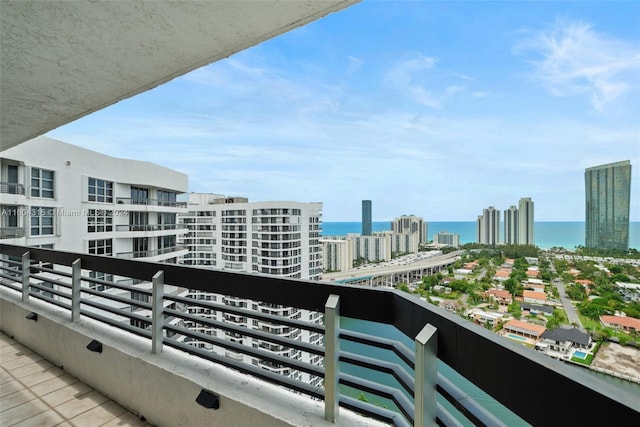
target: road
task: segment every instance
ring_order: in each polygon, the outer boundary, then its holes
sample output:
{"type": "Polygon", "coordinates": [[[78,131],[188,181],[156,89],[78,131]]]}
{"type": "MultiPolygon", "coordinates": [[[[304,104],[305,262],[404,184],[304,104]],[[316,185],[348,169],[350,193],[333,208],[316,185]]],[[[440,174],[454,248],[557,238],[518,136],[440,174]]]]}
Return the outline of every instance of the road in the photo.
{"type": "Polygon", "coordinates": [[[553,280],[553,284],[557,287],[563,306],[567,315],[568,320],[571,324],[575,324],[578,328],[583,328],[577,313],[571,302],[569,298],[566,294],[564,285],[561,279],[557,278],[553,280]]]}

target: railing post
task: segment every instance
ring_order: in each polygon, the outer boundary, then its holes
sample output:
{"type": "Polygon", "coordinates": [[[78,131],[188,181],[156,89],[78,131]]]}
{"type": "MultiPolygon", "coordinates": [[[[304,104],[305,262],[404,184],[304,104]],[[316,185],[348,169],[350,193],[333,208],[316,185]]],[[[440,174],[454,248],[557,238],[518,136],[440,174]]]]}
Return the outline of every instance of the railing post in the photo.
{"type": "Polygon", "coordinates": [[[437,329],[430,324],[426,324],[415,339],[416,346],[415,361],[415,407],[414,426],[419,426],[423,427],[436,425],[436,415],[437,405],[436,396],[437,374],[437,329]]]}
{"type": "Polygon", "coordinates": [[[339,412],[339,355],[340,351],[339,346],[340,315],[339,310],[339,296],[331,294],[325,305],[325,312],[324,316],[325,324],[325,352],[324,363],[325,373],[324,380],[325,394],[324,398],[325,410],[325,419],[331,422],[336,422],[339,412]]]}
{"type": "Polygon", "coordinates": [[[26,251],[22,256],[22,302],[28,303],[29,299],[29,295],[30,273],[30,252],[26,251]]]}
{"type": "Polygon", "coordinates": [[[164,285],[164,273],[161,269],[152,277],[152,353],[159,353],[162,351],[163,343],[163,334],[164,320],[163,307],[164,285]]]}
{"type": "Polygon", "coordinates": [[[71,299],[71,312],[72,316],[71,318],[72,322],[77,322],[80,317],[80,309],[81,287],[81,259],[77,258],[72,264],[72,276],[71,299]]]}

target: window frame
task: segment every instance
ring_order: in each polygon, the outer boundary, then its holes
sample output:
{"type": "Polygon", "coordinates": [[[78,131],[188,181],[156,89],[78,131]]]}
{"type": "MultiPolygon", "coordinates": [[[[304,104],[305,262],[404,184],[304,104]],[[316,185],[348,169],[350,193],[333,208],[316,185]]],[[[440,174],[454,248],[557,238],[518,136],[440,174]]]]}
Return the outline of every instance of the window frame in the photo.
{"type": "Polygon", "coordinates": [[[34,197],[51,199],[55,199],[55,171],[41,168],[31,167],[30,178],[30,196],[34,197]],[[46,172],[51,174],[51,178],[45,178],[43,174],[46,172]],[[45,188],[43,184],[50,181],[50,188],[45,188]],[[45,192],[50,194],[45,194],[45,192]]]}
{"type": "Polygon", "coordinates": [[[111,181],[101,179],[92,177],[89,177],[87,184],[87,196],[89,202],[104,203],[113,203],[113,182],[111,181]]]}
{"type": "Polygon", "coordinates": [[[54,207],[32,206],[29,211],[30,221],[29,228],[30,232],[30,236],[50,236],[55,235],[54,207]],[[43,219],[50,219],[50,224],[43,224],[43,219]],[[33,223],[35,219],[38,223],[33,223]],[[33,233],[35,229],[37,232],[33,233]]]}

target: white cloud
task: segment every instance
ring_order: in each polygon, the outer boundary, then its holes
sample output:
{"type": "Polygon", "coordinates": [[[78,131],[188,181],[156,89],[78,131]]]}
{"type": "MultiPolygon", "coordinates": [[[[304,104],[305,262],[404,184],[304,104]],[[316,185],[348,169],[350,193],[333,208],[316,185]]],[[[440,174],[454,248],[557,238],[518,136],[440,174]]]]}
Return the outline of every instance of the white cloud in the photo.
{"type": "Polygon", "coordinates": [[[416,53],[409,59],[398,62],[387,75],[388,79],[395,88],[399,92],[415,102],[433,109],[439,109],[442,105],[442,99],[438,96],[434,95],[431,90],[427,89],[422,82],[424,74],[433,68],[438,61],[438,58],[432,57],[428,57],[422,54],[416,53]]]}
{"type": "Polygon", "coordinates": [[[537,58],[530,61],[534,67],[534,78],[539,81],[555,96],[561,97],[579,95],[586,96],[594,109],[601,110],[607,105],[640,88],[640,49],[632,43],[616,39],[595,31],[589,24],[577,21],[564,21],[558,20],[552,28],[546,31],[537,32],[534,36],[520,41],[514,48],[515,53],[533,52],[537,58]]]}

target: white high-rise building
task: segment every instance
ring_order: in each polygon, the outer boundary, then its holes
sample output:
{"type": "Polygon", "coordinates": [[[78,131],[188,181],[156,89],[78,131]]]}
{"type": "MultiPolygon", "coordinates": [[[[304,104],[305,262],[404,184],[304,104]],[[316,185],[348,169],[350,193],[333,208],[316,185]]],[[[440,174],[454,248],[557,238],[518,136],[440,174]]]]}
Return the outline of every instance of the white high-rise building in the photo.
{"type": "Polygon", "coordinates": [[[391,234],[384,234],[380,235],[376,234],[372,236],[362,236],[355,233],[347,234],[347,238],[353,241],[353,254],[354,260],[363,260],[366,262],[388,261],[392,259],[391,234]]]}
{"type": "Polygon", "coordinates": [[[418,234],[418,243],[419,245],[428,243],[427,237],[428,233],[427,224],[422,218],[414,215],[402,215],[402,216],[394,219],[391,223],[391,230],[395,233],[401,234],[414,233],[418,234]]]}
{"type": "Polygon", "coordinates": [[[517,243],[523,245],[535,245],[534,236],[534,203],[531,198],[521,198],[519,202],[518,219],[518,230],[517,243]]]}
{"type": "Polygon", "coordinates": [[[449,233],[445,231],[440,232],[433,235],[433,243],[435,244],[452,246],[456,247],[460,246],[460,235],[455,233],[449,233]]]}
{"type": "MultiPolygon", "coordinates": [[[[54,249],[66,251],[171,263],[188,252],[178,244],[179,237],[187,233],[187,228],[178,224],[177,215],[186,211],[186,205],[177,201],[177,195],[187,191],[187,175],[152,163],[113,157],[42,136],[3,151],[0,160],[0,240],[4,243],[54,249]]],[[[104,281],[104,283],[83,281],[83,285],[102,292],[139,300],[148,300],[146,293],[121,289],[109,286],[109,282],[130,285],[141,291],[150,291],[151,282],[116,277],[99,271],[83,271],[83,276],[104,281]]],[[[146,314],[136,306],[110,301],[111,308],[146,314]]],[[[130,319],[132,326],[145,328],[148,323],[130,319]]],[[[59,286],[43,281],[41,285],[55,289],[59,286]]],[[[129,319],[113,314],[114,318],[124,321],[129,319]]],[[[181,290],[176,288],[172,291],[179,295],[181,290]]]]}
{"type": "Polygon", "coordinates": [[[187,229],[178,225],[177,215],[186,211],[184,204],[177,201],[177,195],[187,191],[187,175],[152,163],[112,157],[46,137],[39,137],[3,151],[0,158],[2,189],[0,193],[1,217],[1,240],[7,243],[52,248],[60,250],[158,261],[173,262],[188,251],[178,245],[178,237],[186,233],[187,229]]]}
{"type": "Polygon", "coordinates": [[[478,243],[492,245],[498,244],[500,240],[500,234],[499,230],[500,226],[500,211],[495,209],[492,205],[489,208],[483,209],[483,214],[477,217],[477,235],[478,243]]]}
{"type": "Polygon", "coordinates": [[[509,209],[504,211],[504,244],[518,244],[519,240],[519,219],[519,212],[517,207],[512,205],[509,209]]]}
{"type": "MultiPolygon", "coordinates": [[[[189,251],[178,260],[183,264],[240,272],[251,272],[284,277],[320,280],[323,268],[322,246],[320,240],[322,204],[285,201],[252,202],[240,197],[231,198],[215,194],[190,193],[187,212],[179,216],[179,223],[190,231],[182,236],[180,241],[189,251]]],[[[196,291],[189,291],[189,297],[200,300],[210,300],[233,307],[247,308],[259,312],[318,323],[322,322],[322,313],[282,306],[277,306],[248,299],[196,291]]],[[[187,310],[210,319],[226,322],[249,329],[256,329],[314,344],[320,343],[322,336],[308,331],[252,320],[243,316],[237,316],[193,306],[187,310]]],[[[253,338],[240,336],[231,332],[217,331],[199,324],[187,323],[187,327],[208,334],[222,334],[221,338],[245,345],[262,348],[295,359],[320,365],[322,358],[253,338]]],[[[231,358],[260,366],[266,370],[314,384],[320,384],[320,380],[305,373],[201,342],[191,341],[192,345],[211,350],[231,358]]]]}
{"type": "Polygon", "coordinates": [[[399,233],[392,231],[384,231],[382,232],[375,232],[373,236],[389,236],[390,238],[392,256],[399,254],[417,253],[419,250],[419,233],[399,233]]]}
{"type": "Polygon", "coordinates": [[[323,261],[324,271],[327,272],[346,271],[353,268],[353,240],[342,236],[340,237],[333,237],[321,238],[320,240],[323,247],[323,261]]]}

